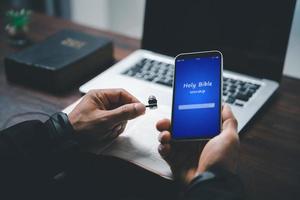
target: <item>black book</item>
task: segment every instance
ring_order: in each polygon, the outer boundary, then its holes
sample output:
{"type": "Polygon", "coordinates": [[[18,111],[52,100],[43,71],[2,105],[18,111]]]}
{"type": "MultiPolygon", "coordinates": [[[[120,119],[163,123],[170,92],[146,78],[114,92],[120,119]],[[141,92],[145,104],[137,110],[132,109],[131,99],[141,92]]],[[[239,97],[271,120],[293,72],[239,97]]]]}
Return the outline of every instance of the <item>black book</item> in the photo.
{"type": "Polygon", "coordinates": [[[95,74],[105,70],[112,63],[113,57],[113,49],[111,40],[104,38],[90,35],[72,30],[63,30],[49,37],[44,41],[31,46],[21,51],[8,56],[4,59],[7,78],[10,82],[11,81],[34,86],[35,87],[53,91],[64,91],[75,86],[95,74]]]}

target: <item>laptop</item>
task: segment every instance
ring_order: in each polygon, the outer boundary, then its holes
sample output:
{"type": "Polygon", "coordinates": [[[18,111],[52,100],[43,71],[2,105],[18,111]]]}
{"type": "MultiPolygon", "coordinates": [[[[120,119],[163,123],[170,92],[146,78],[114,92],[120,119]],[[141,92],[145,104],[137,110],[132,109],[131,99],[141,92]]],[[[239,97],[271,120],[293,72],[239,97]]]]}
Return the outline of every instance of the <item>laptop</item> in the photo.
{"type": "Polygon", "coordinates": [[[274,93],[278,89],[283,69],[288,43],[296,0],[281,0],[277,1],[267,0],[263,1],[259,0],[244,1],[232,0],[228,1],[218,0],[147,0],[145,8],[144,25],[142,41],[142,47],[80,87],[81,93],[87,93],[90,89],[109,88],[125,88],[142,102],[146,103],[149,95],[155,95],[158,101],[158,106],[163,105],[169,107],[171,112],[173,75],[174,69],[174,58],[178,53],[212,50],[220,50],[224,57],[223,88],[223,101],[230,104],[239,124],[238,131],[240,132],[274,93]]]}

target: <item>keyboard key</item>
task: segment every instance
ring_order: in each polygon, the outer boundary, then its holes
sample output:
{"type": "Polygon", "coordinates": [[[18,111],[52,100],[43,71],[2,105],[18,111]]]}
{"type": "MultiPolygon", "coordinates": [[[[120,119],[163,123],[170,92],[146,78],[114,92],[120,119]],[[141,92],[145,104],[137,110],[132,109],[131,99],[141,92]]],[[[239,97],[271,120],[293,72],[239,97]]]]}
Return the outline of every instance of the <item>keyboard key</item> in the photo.
{"type": "Polygon", "coordinates": [[[235,85],[230,85],[229,87],[230,89],[234,89],[234,90],[238,87],[235,85]]]}
{"type": "Polygon", "coordinates": [[[226,101],[226,103],[233,104],[235,102],[235,98],[234,98],[230,96],[229,96],[226,101]]]}
{"type": "Polygon", "coordinates": [[[236,90],[234,89],[229,89],[228,92],[230,92],[232,94],[236,92],[236,90]]]}
{"type": "Polygon", "coordinates": [[[257,89],[261,86],[257,84],[254,84],[254,85],[256,88],[257,89]]]}
{"type": "Polygon", "coordinates": [[[239,86],[244,86],[245,84],[244,80],[243,82],[242,80],[239,84],[241,85],[239,86]]]}
{"type": "Polygon", "coordinates": [[[172,87],[173,85],[173,80],[169,80],[167,83],[168,86],[172,87]]]}
{"type": "Polygon", "coordinates": [[[157,80],[156,83],[168,86],[172,86],[172,82],[168,81],[167,81],[160,79],[161,80],[157,80]]]}
{"type": "Polygon", "coordinates": [[[245,105],[242,103],[237,103],[237,101],[234,105],[242,107],[245,105]]]}
{"type": "Polygon", "coordinates": [[[243,86],[244,87],[242,87],[238,90],[242,92],[246,91],[247,88],[243,86]]]}
{"type": "Polygon", "coordinates": [[[256,91],[256,89],[249,89],[248,92],[248,94],[252,96],[256,91]]]}
{"type": "Polygon", "coordinates": [[[238,92],[235,96],[235,98],[240,100],[248,102],[247,101],[249,100],[250,96],[249,97],[248,93],[246,93],[238,92]]]}
{"type": "Polygon", "coordinates": [[[233,79],[230,79],[231,84],[232,83],[236,83],[237,80],[233,79]]]}
{"type": "Polygon", "coordinates": [[[138,78],[142,78],[143,76],[143,74],[141,73],[136,73],[134,77],[138,78]]]}

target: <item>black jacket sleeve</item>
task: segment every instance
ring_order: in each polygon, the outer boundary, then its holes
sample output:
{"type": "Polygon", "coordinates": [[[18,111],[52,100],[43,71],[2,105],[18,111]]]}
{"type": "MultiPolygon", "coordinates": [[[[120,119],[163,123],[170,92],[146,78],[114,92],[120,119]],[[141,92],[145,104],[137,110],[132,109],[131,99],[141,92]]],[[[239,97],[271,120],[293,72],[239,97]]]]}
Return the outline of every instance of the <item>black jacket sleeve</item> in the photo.
{"type": "MultiPolygon", "coordinates": [[[[21,192],[20,189],[29,192],[34,192],[38,191],[37,186],[42,185],[43,188],[51,188],[46,185],[50,184],[56,175],[66,170],[73,163],[78,151],[78,146],[73,135],[73,130],[66,114],[62,113],[57,113],[44,123],[37,121],[27,121],[11,127],[0,132],[0,190],[8,189],[16,193],[21,192]]],[[[237,176],[230,173],[224,170],[215,168],[196,177],[190,184],[184,192],[183,199],[187,200],[206,199],[204,200],[222,199],[226,200],[241,199],[243,192],[242,186],[237,176]]]]}
{"type": "Polygon", "coordinates": [[[37,121],[27,121],[11,127],[0,132],[0,169],[1,185],[4,184],[6,188],[18,188],[18,186],[23,188],[28,184],[40,184],[48,182],[51,182],[54,176],[65,170],[66,166],[78,148],[73,135],[73,129],[66,114],[62,113],[57,113],[44,123],[37,121]]]}
{"type": "Polygon", "coordinates": [[[185,191],[183,199],[188,200],[196,200],[200,199],[211,200],[236,200],[243,199],[244,190],[243,189],[243,185],[237,175],[231,173],[221,168],[214,168],[209,171],[203,173],[194,178],[185,191]]]}

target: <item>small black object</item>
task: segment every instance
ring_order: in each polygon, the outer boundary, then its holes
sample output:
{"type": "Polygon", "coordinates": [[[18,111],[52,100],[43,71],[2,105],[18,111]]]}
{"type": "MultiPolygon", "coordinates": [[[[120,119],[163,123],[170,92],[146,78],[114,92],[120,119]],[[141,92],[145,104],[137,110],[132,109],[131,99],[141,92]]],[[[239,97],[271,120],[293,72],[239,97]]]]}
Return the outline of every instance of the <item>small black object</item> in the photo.
{"type": "Polygon", "coordinates": [[[148,97],[148,105],[145,106],[148,107],[151,109],[156,109],[158,107],[157,104],[157,100],[155,96],[152,95],[148,97]]]}

